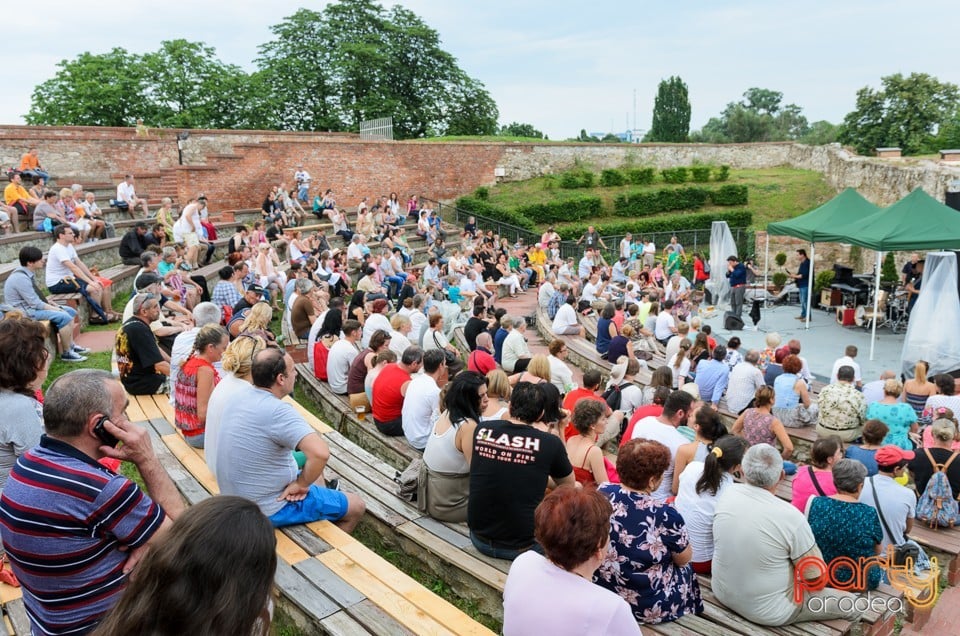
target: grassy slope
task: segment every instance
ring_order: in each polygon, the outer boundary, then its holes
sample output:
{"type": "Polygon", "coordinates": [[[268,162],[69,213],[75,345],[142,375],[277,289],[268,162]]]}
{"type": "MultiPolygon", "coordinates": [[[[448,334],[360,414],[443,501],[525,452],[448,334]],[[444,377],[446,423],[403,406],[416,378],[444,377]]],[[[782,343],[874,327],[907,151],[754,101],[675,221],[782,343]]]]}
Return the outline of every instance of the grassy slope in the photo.
{"type": "MultiPolygon", "coordinates": [[[[811,210],[833,197],[835,193],[818,172],[783,168],[749,170],[733,170],[728,183],[749,186],[749,204],[745,207],[754,213],[753,229],[764,229],[769,222],[790,218],[811,210]]],[[[546,202],[587,195],[600,197],[604,204],[605,216],[592,219],[599,223],[606,221],[621,221],[625,218],[613,216],[613,200],[619,193],[641,189],[652,190],[693,186],[718,187],[717,183],[672,185],[657,182],[650,186],[599,187],[570,190],[559,188],[552,177],[542,177],[525,181],[505,183],[490,187],[489,203],[507,208],[511,208],[525,204],[546,202]]],[[[707,212],[714,210],[732,210],[737,208],[707,206],[698,212],[707,212]]]]}

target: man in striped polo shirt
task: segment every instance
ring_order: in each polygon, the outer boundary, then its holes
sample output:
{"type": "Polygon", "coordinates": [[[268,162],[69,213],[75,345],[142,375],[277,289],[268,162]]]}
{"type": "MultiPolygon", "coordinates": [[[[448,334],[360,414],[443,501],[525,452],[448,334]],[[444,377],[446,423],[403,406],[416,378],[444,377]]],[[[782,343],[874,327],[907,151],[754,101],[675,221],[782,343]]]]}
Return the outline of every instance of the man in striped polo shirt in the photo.
{"type": "Polygon", "coordinates": [[[121,385],[106,372],[86,368],[62,376],[49,388],[44,405],[45,433],[39,445],[18,458],[0,498],[0,531],[13,571],[22,585],[24,602],[34,634],[87,634],[119,599],[128,575],[150,544],[167,529],[184,508],[181,498],[153,451],[148,432],[125,419],[126,395],[121,385]],[[153,499],[145,495],[136,484],[100,465],[97,460],[106,457],[129,461],[137,466],[153,499]],[[110,436],[124,443],[118,449],[110,436]]]}

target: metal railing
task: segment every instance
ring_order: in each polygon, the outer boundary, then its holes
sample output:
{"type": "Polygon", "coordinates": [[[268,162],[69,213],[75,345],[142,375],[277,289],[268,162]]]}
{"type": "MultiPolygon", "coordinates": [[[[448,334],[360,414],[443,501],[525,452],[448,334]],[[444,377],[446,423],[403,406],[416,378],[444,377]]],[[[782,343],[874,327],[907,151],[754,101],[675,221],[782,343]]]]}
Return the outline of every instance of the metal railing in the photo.
{"type": "Polygon", "coordinates": [[[360,125],[360,138],[363,140],[376,140],[380,141],[387,140],[393,140],[393,128],[392,117],[386,117],[370,120],[362,121],[360,125]]]}
{"type": "MultiPolygon", "coordinates": [[[[469,217],[474,217],[477,227],[485,232],[491,229],[496,234],[513,242],[523,239],[525,244],[529,245],[540,240],[542,234],[524,228],[458,208],[457,206],[421,196],[419,200],[434,203],[436,212],[445,220],[461,225],[465,224],[469,217]]],[[[662,250],[675,235],[689,257],[695,252],[709,253],[711,228],[695,230],[680,230],[642,233],[641,237],[652,240],[657,247],[659,259],[662,254],[662,250]]],[[[740,256],[745,257],[754,253],[754,231],[744,227],[730,228],[740,256]]],[[[609,264],[619,256],[619,244],[625,234],[605,235],[601,238],[607,249],[600,249],[609,264]]],[[[562,258],[571,257],[579,260],[585,249],[574,240],[561,240],[559,245],[562,258]]]]}

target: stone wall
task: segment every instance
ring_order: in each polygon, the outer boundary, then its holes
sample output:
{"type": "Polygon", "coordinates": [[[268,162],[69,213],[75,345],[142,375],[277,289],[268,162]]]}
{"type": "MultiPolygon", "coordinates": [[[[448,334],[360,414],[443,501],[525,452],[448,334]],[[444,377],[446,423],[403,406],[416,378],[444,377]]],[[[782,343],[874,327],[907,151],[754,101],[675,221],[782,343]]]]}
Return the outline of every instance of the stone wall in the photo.
{"type": "Polygon", "coordinates": [[[456,143],[360,141],[355,134],[334,133],[209,130],[192,130],[184,148],[184,166],[178,166],[176,130],[151,130],[146,138],[139,138],[133,128],[0,126],[0,166],[15,166],[27,147],[37,147],[43,164],[63,183],[79,181],[114,184],[125,171],[152,177],[175,175],[179,200],[202,191],[224,208],[259,206],[269,185],[291,180],[296,166],[302,162],[313,176],[314,189],[334,188],[339,203],[352,207],[364,196],[397,191],[403,198],[414,192],[438,199],[450,199],[499,180],[516,181],[563,171],[582,163],[595,170],[627,164],[669,167],[700,162],[742,168],[792,167],[817,171],[837,190],[851,186],[877,205],[889,205],[919,186],[942,202],[947,184],[960,178],[960,166],[912,159],[883,159],[860,157],[835,145],[814,147],[789,142],[715,145],[699,144],[605,144],[460,142],[456,143]]]}

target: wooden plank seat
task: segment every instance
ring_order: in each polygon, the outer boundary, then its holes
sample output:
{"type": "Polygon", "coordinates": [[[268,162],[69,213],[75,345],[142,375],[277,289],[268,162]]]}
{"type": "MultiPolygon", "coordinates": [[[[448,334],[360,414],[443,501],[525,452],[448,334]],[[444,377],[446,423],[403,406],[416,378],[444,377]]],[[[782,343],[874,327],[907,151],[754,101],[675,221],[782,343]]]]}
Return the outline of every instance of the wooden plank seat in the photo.
{"type": "MultiPolygon", "coordinates": [[[[331,446],[331,469],[339,473],[343,481],[352,484],[368,503],[368,515],[378,519],[384,533],[389,532],[391,527],[404,549],[422,559],[429,553],[428,565],[448,582],[455,581],[469,592],[479,583],[488,586],[487,597],[502,594],[504,576],[510,563],[481,555],[473,548],[466,525],[440,522],[423,515],[403,522],[403,507],[413,508],[396,496],[391,473],[396,470],[383,456],[371,458],[371,453],[357,447],[335,432],[325,436],[331,446]],[[350,457],[345,466],[338,459],[345,456],[350,457]],[[468,574],[471,578],[469,585],[463,585],[468,574]]],[[[730,634],[780,634],[792,636],[833,636],[850,632],[854,625],[843,620],[779,628],[766,628],[755,625],[735,614],[707,594],[705,600],[706,612],[701,616],[690,616],[673,623],[645,626],[643,631],[661,634],[709,635],[730,634]]],[[[865,615],[865,633],[875,633],[874,628],[882,624],[892,626],[894,616],[865,615]]],[[[702,580],[709,591],[709,579],[702,580]]]]}
{"type": "Polygon", "coordinates": [[[415,458],[420,457],[419,453],[410,446],[403,437],[392,437],[384,435],[377,430],[372,421],[372,417],[361,422],[351,407],[347,396],[336,395],[327,383],[317,378],[309,364],[305,362],[297,364],[298,380],[304,390],[320,407],[331,426],[356,444],[382,458],[397,470],[402,471],[415,458]]]}
{"type": "MultiPolygon", "coordinates": [[[[657,342],[654,338],[639,335],[632,338],[635,350],[641,350],[648,351],[653,356],[652,360],[647,361],[649,369],[655,369],[667,363],[663,354],[665,348],[657,342]]],[[[597,315],[594,313],[587,316],[580,316],[581,323],[584,328],[585,335],[588,340],[592,342],[596,342],[598,319],[597,315]]]]}
{"type": "MultiPolygon", "coordinates": [[[[278,562],[275,584],[284,604],[307,630],[330,634],[492,634],[489,630],[446,601],[440,598],[331,523],[317,522],[276,531],[278,562]]],[[[189,446],[162,415],[167,409],[165,396],[132,396],[127,417],[153,416],[140,420],[149,426],[158,455],[188,503],[195,503],[219,492],[216,482],[203,460],[203,451],[189,446]]],[[[302,409],[320,434],[331,434],[330,428],[302,409]]]]}

